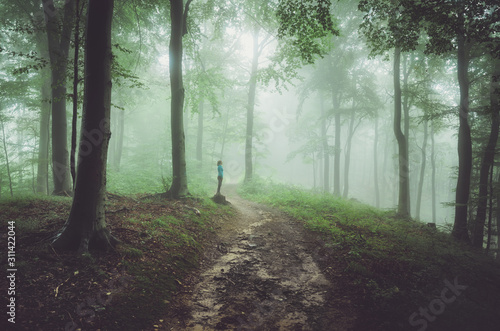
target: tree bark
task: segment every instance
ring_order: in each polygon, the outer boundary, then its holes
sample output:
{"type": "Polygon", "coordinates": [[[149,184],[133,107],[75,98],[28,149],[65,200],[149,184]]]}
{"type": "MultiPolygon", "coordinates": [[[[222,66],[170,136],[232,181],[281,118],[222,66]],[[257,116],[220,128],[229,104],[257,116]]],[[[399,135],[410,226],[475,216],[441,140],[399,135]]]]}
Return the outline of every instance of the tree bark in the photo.
{"type": "Polygon", "coordinates": [[[74,190],[75,183],[76,177],[76,161],[75,159],[77,139],[77,129],[78,107],[78,92],[79,74],[78,65],[80,42],[80,24],[81,16],[84,6],[80,7],[80,0],[76,0],[76,14],[75,16],[76,20],[74,32],[74,45],[75,43],[74,52],[73,79],[73,91],[72,95],[73,111],[72,116],[71,139],[70,165],[70,169],[72,178],[72,189],[74,190]]]}
{"type": "MultiPolygon", "coordinates": [[[[49,191],[48,181],[49,179],[49,160],[50,118],[51,107],[49,102],[50,98],[50,85],[46,84],[48,81],[42,78],[43,82],[41,88],[40,126],[39,129],[40,134],[39,141],[37,175],[37,183],[36,192],[47,195],[49,191]]],[[[46,72],[44,68],[42,72],[46,72]]],[[[42,73],[42,77],[46,75],[42,73]]]]}
{"type": "Polygon", "coordinates": [[[492,231],[493,223],[492,225],[493,213],[494,198],[493,191],[493,173],[494,168],[493,165],[490,169],[489,179],[489,183],[488,183],[491,194],[489,196],[488,218],[487,231],[487,237],[485,254],[489,255],[491,245],[492,231]]]}
{"type": "Polygon", "coordinates": [[[432,212],[432,222],[436,224],[436,199],[437,201],[436,194],[436,172],[435,151],[435,139],[434,126],[432,122],[431,125],[431,163],[432,171],[431,180],[432,212]]]}
{"type": "Polygon", "coordinates": [[[171,90],[171,128],[172,150],[172,171],[173,169],[172,183],[168,193],[171,197],[177,199],[188,195],[187,174],[185,152],[185,137],[183,119],[184,93],[182,66],[183,45],[182,40],[183,36],[186,32],[185,22],[191,0],[188,0],[184,9],[183,0],[170,0],[171,10],[170,14],[171,18],[171,36],[169,48],[170,52],[169,63],[171,90]]]}
{"type": "Polygon", "coordinates": [[[119,108],[116,114],[117,116],[117,128],[115,134],[115,140],[114,161],[114,165],[115,171],[120,172],[122,154],[123,154],[124,131],[125,127],[125,110],[119,108]]]}
{"type": "Polygon", "coordinates": [[[257,80],[257,75],[259,55],[259,29],[257,26],[253,32],[253,54],[251,70],[249,82],[249,88],[247,108],[246,142],[245,147],[245,176],[244,181],[247,182],[251,181],[253,177],[253,163],[252,158],[253,150],[253,130],[254,114],[257,80]]]}
{"type": "Polygon", "coordinates": [[[420,176],[418,186],[417,198],[416,203],[416,219],[420,219],[421,203],[423,187],[425,176],[426,163],[427,155],[426,151],[427,147],[428,135],[428,123],[427,119],[424,123],[424,137],[421,152],[421,158],[422,158],[420,170],[420,176]]]}
{"type": "Polygon", "coordinates": [[[470,187],[472,163],[472,148],[470,128],[468,121],[469,103],[469,87],[468,74],[470,45],[466,43],[464,34],[460,33],[457,39],[457,73],[460,90],[459,121],[458,144],[458,155],[459,161],[458,176],[456,190],[456,198],[454,226],[452,232],[452,236],[460,241],[470,243],[470,241],[467,224],[468,207],[470,191],[470,187]]]}
{"type": "Polygon", "coordinates": [[[394,54],[394,103],[394,132],[398,146],[398,161],[399,183],[398,210],[398,216],[404,218],[410,218],[409,193],[409,168],[407,154],[408,156],[406,139],[401,129],[402,107],[402,98],[400,74],[401,51],[399,47],[395,47],[394,54]]]}
{"type": "Polygon", "coordinates": [[[409,147],[410,115],[410,107],[411,109],[410,100],[408,82],[410,76],[413,69],[413,56],[409,55],[410,56],[405,56],[403,63],[403,85],[402,89],[404,93],[402,104],[404,117],[403,118],[403,132],[405,140],[406,151],[404,157],[406,161],[407,165],[407,176],[408,186],[407,201],[408,211],[411,215],[411,203],[410,198],[411,192],[410,188],[411,184],[410,168],[409,147]],[[410,60],[407,59],[410,57],[410,60]]]}
{"type": "Polygon", "coordinates": [[[378,118],[378,114],[376,114],[375,117],[375,123],[374,144],[373,148],[374,156],[373,154],[374,160],[374,174],[375,206],[380,209],[380,192],[379,188],[378,167],[378,143],[379,137],[378,118]]]}
{"type": "Polygon", "coordinates": [[[485,147],[481,165],[480,172],[478,203],[474,228],[474,232],[472,236],[472,246],[478,248],[483,248],[484,230],[487,210],[488,194],[488,177],[494,161],[499,132],[499,115],[500,109],[499,100],[500,86],[499,82],[500,76],[500,60],[496,59],[493,73],[491,78],[490,87],[490,101],[491,123],[490,133],[488,142],[485,147]]]}
{"type": "Polygon", "coordinates": [[[111,26],[113,14],[113,0],[89,0],[87,30],[85,53],[85,80],[84,101],[79,151],[79,163],[77,174],[74,198],[69,217],[64,226],[53,242],[53,246],[60,249],[78,250],[81,254],[87,252],[89,247],[103,249],[113,246],[117,240],[112,236],[106,227],[105,216],[106,166],[108,145],[110,136],[111,78],[111,26]]]}
{"type": "MultiPolygon", "coordinates": [[[[36,187],[36,193],[49,194],[49,151],[50,129],[50,122],[51,106],[50,101],[51,97],[50,80],[51,72],[47,66],[40,71],[42,81],[40,91],[41,95],[40,106],[40,115],[39,138],[38,155],[36,187]]],[[[37,49],[41,57],[48,61],[49,57],[47,41],[47,35],[44,31],[36,34],[36,39],[37,49]]],[[[36,26],[42,26],[43,18],[35,21],[36,26]]]]}
{"type": "Polygon", "coordinates": [[[54,7],[53,1],[47,0],[42,0],[42,2],[47,24],[47,32],[50,60],[52,75],[52,150],[52,166],[54,186],[53,194],[58,195],[68,195],[72,193],[67,142],[66,90],[66,71],[71,33],[73,25],[74,11],[74,1],[66,1],[64,7],[64,15],[62,23],[62,30],[59,29],[59,22],[57,13],[54,7]]]}

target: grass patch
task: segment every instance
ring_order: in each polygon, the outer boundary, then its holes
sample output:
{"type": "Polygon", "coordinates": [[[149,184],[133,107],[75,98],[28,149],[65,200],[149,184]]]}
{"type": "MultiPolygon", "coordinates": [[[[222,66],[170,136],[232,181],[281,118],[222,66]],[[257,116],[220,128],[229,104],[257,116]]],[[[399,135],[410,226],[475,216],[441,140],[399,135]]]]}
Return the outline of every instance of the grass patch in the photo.
{"type": "MultiPolygon", "coordinates": [[[[467,285],[468,289],[453,304],[449,304],[445,309],[459,313],[459,319],[452,313],[441,315],[431,322],[433,328],[445,330],[465,330],[472,325],[481,325],[486,331],[500,321],[497,312],[500,306],[500,267],[490,259],[453,240],[447,233],[434,230],[421,222],[397,219],[394,212],[381,210],[353,201],[305,190],[298,187],[257,180],[240,188],[240,194],[247,198],[279,208],[294,218],[303,222],[305,227],[319,234],[324,246],[330,253],[330,261],[322,267],[326,270],[333,264],[342,269],[343,277],[350,285],[351,295],[357,297],[364,315],[358,329],[386,330],[413,329],[408,318],[421,307],[427,307],[432,300],[438,298],[447,281],[458,279],[459,284],[467,285]],[[484,280],[497,279],[495,284],[484,280]],[[484,320],[485,313],[489,317],[488,322],[484,320]],[[483,293],[484,297],[478,298],[478,293],[483,293]]],[[[425,318],[419,315],[415,320],[425,318]]]]}
{"type": "MultiPolygon", "coordinates": [[[[17,199],[5,199],[0,202],[0,224],[6,228],[8,220],[16,220],[16,265],[21,276],[17,282],[16,294],[25,304],[16,308],[16,324],[23,330],[33,329],[132,330],[150,329],[168,314],[172,294],[185,284],[186,276],[196,268],[214,235],[213,224],[230,211],[229,207],[216,206],[209,198],[192,198],[175,201],[157,199],[141,200],[136,196],[132,197],[112,195],[107,200],[106,222],[112,233],[122,241],[117,250],[106,253],[96,252],[84,257],[78,257],[72,252],[55,252],[50,248],[48,239],[62,227],[68,216],[72,199],[56,197],[28,196],[17,199]]],[[[6,258],[2,266],[7,269],[6,258]]]]}

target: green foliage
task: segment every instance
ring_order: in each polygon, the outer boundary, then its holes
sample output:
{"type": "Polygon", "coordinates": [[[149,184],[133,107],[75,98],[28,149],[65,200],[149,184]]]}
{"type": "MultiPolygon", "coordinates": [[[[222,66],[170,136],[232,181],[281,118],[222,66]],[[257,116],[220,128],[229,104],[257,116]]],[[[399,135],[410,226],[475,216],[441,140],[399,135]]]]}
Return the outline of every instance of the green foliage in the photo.
{"type": "Polygon", "coordinates": [[[120,194],[154,193],[161,192],[163,191],[163,183],[161,178],[158,178],[158,173],[151,173],[147,171],[143,171],[123,170],[118,172],[108,169],[107,174],[107,189],[108,191],[120,194]]]}
{"type": "Polygon", "coordinates": [[[360,28],[366,38],[371,51],[372,56],[384,54],[388,50],[397,46],[401,48],[401,51],[405,52],[416,49],[420,35],[420,30],[419,21],[413,18],[410,6],[406,7],[402,5],[402,1],[382,0],[363,0],[359,2],[359,10],[366,13],[360,28]]]}
{"type": "Polygon", "coordinates": [[[278,18],[279,24],[278,37],[283,39],[288,37],[291,44],[298,49],[298,54],[305,63],[314,63],[316,56],[321,56],[325,53],[324,38],[340,34],[330,13],[331,1],[329,0],[308,1],[296,0],[281,0],[279,2],[276,14],[278,18]]]}

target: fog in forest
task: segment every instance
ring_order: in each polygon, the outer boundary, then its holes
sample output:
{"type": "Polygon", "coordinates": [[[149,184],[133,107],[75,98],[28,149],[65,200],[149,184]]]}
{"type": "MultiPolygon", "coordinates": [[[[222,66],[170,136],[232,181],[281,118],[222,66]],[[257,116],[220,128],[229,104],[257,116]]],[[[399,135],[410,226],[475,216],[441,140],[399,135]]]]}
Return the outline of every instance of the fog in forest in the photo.
{"type": "Polygon", "coordinates": [[[500,127],[500,8],[498,0],[242,0],[41,0],[35,1],[0,1],[0,222],[5,254],[2,266],[7,273],[0,285],[7,294],[0,329],[33,330],[420,330],[497,330],[500,323],[500,175],[498,142],[500,127]]]}
{"type": "MultiPolygon", "coordinates": [[[[428,222],[451,226],[453,222],[458,163],[457,149],[460,93],[455,52],[429,52],[428,35],[422,30],[415,42],[402,51],[399,60],[402,113],[398,126],[407,145],[406,174],[401,174],[398,145],[394,132],[395,118],[394,53],[389,44],[374,39],[375,29],[384,29],[383,16],[378,16],[375,4],[370,13],[367,2],[345,1],[331,3],[336,35],[322,36],[306,61],[291,45],[280,29],[287,22],[278,18],[266,6],[200,1],[193,2],[183,41],[182,74],[185,88],[183,110],[188,189],[211,195],[209,187],[216,187],[216,161],[223,160],[226,185],[245,182],[250,162],[252,179],[290,184],[355,200],[384,209],[397,209],[400,176],[409,177],[409,216],[428,222]],[[248,132],[249,108],[252,112],[252,131],[248,132]]],[[[167,7],[152,2],[141,8],[116,1],[112,33],[112,65],[111,136],[108,153],[107,191],[119,193],[161,192],[167,190],[172,180],[171,103],[169,60],[170,26],[167,7]]],[[[49,124],[43,109],[50,106],[51,61],[39,5],[25,5],[21,8],[3,4],[3,26],[1,55],[2,113],[1,197],[37,192],[53,193],[54,164],[40,168],[36,158],[50,160],[51,144],[46,143],[49,124]],[[43,147],[50,153],[40,154],[43,147]]],[[[486,47],[469,56],[470,108],[469,120],[473,139],[472,190],[474,199],[482,152],[487,140],[489,87],[494,62],[486,47]]],[[[66,76],[66,153],[71,153],[71,134],[80,137],[83,95],[85,6],[80,3],[79,28],[71,31],[66,76]],[[80,32],[78,62],[75,67],[75,32],[80,32]],[[76,118],[71,104],[77,101],[76,118]]],[[[492,181],[498,180],[495,167],[492,181]]]]}

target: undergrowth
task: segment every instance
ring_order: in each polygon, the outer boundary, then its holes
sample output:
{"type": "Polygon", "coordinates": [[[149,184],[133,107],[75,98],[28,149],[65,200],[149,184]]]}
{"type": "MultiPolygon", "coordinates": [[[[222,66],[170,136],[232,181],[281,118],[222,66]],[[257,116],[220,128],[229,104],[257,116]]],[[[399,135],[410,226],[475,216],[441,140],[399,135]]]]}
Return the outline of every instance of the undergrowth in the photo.
{"type": "Polygon", "coordinates": [[[246,198],[279,208],[295,219],[303,222],[305,227],[320,235],[324,247],[330,251],[331,261],[340,262],[342,275],[349,280],[353,294],[360,298],[365,316],[360,320],[359,329],[368,328],[375,330],[417,330],[424,325],[440,330],[472,330],[479,325],[481,330],[489,330],[499,319],[497,312],[500,306],[500,273],[498,265],[491,259],[455,241],[446,233],[435,230],[421,222],[398,219],[394,212],[380,210],[353,200],[347,200],[328,194],[316,193],[293,186],[273,183],[269,181],[255,180],[240,188],[240,194],[246,198]],[[448,282],[455,282],[468,288],[463,294],[456,296],[457,302],[445,304],[441,307],[440,295],[448,282]],[[488,292],[496,293],[497,299],[490,296],[488,292]],[[496,284],[491,284],[490,279],[496,279],[496,284]],[[425,316],[425,309],[432,309],[425,316]],[[431,302],[437,305],[429,308],[431,302]]]}
{"type": "MultiPolygon", "coordinates": [[[[14,221],[16,229],[16,266],[21,277],[16,284],[16,292],[23,304],[17,307],[17,325],[20,330],[130,330],[155,329],[155,325],[160,326],[162,318],[169,312],[172,295],[185,285],[185,278],[198,267],[209,244],[215,235],[214,224],[231,213],[230,207],[216,205],[206,196],[191,197],[187,199],[172,201],[155,198],[145,198],[141,195],[127,196],[113,194],[109,196],[107,202],[106,222],[112,233],[122,241],[115,250],[106,253],[94,251],[89,255],[78,257],[72,252],[55,252],[49,245],[51,237],[62,227],[68,216],[71,205],[71,198],[37,196],[31,195],[1,200],[0,205],[0,225],[7,229],[7,221],[14,221]]],[[[7,270],[6,257],[2,266],[7,270]]]]}

